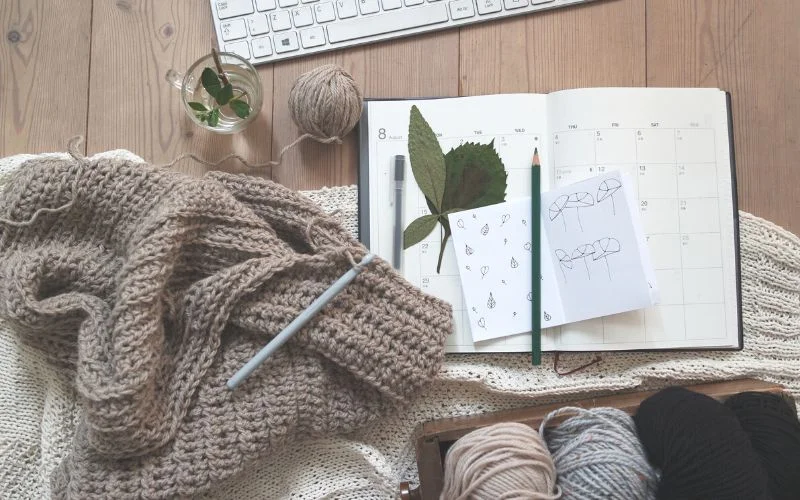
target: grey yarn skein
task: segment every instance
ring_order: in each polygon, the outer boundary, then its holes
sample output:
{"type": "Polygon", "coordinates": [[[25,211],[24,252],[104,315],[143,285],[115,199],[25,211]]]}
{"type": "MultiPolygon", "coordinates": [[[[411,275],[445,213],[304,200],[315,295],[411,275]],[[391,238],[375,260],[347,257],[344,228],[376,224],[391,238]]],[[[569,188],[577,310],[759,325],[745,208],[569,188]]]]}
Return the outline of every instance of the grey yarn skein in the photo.
{"type": "Polygon", "coordinates": [[[552,500],[560,498],[560,491],[556,483],[556,473],[552,458],[538,432],[529,426],[514,422],[504,422],[477,429],[457,440],[448,451],[445,460],[443,489],[439,500],[552,500]]]}
{"type": "Polygon", "coordinates": [[[340,142],[343,137],[353,129],[360,118],[363,104],[363,99],[361,91],[351,75],[338,65],[328,64],[314,69],[298,77],[290,91],[288,104],[292,118],[300,130],[308,136],[320,142],[340,142]]]}
{"type": "Polygon", "coordinates": [[[613,408],[586,409],[574,407],[564,407],[549,413],[541,423],[540,432],[552,454],[558,476],[558,484],[562,490],[564,499],[597,500],[603,499],[628,500],[655,499],[658,479],[657,473],[648,462],[642,445],[638,437],[633,419],[623,411],[613,408]],[[546,427],[553,419],[566,415],[574,415],[557,426],[546,427]]]}

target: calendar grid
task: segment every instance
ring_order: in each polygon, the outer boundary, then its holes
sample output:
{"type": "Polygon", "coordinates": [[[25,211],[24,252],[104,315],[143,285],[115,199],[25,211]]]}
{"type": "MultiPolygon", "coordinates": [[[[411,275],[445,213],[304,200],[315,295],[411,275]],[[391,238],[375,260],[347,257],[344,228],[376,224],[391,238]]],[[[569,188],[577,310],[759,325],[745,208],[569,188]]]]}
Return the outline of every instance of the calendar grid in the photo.
{"type": "MultiPolygon", "coordinates": [[[[724,296],[716,291],[694,292],[686,287],[706,286],[710,290],[722,289],[722,263],[708,256],[694,257],[695,240],[707,241],[708,236],[717,236],[722,247],[721,218],[719,212],[717,182],[719,177],[716,154],[715,132],[713,128],[701,127],[687,129],[671,128],[646,129],[634,127],[609,129],[591,128],[560,130],[552,133],[552,171],[556,185],[570,183],[614,169],[627,171],[635,178],[636,202],[645,219],[645,232],[648,238],[661,238],[661,243],[668,242],[675,258],[664,262],[653,262],[659,281],[665,280],[661,290],[667,295],[660,306],[636,313],[645,333],[644,343],[663,341],[665,333],[672,340],[688,340],[690,332],[698,332],[698,322],[689,323],[688,310],[694,307],[694,316],[700,315],[703,307],[724,306],[724,296]],[[713,149],[698,153],[689,148],[683,138],[690,140],[697,134],[709,135],[715,140],[707,144],[713,149]],[[600,150],[607,135],[609,141],[617,141],[605,151],[612,154],[600,155],[600,150]],[[704,179],[697,175],[706,171],[712,173],[704,179]],[[686,261],[687,256],[695,260],[686,261]]],[[[613,328],[615,317],[599,319],[596,339],[600,344],[609,342],[607,327],[613,328]]],[[[561,337],[574,325],[566,325],[558,328],[561,337]]],[[[721,335],[725,335],[725,325],[721,324],[721,335]]],[[[591,320],[582,327],[591,329],[591,320]]]]}

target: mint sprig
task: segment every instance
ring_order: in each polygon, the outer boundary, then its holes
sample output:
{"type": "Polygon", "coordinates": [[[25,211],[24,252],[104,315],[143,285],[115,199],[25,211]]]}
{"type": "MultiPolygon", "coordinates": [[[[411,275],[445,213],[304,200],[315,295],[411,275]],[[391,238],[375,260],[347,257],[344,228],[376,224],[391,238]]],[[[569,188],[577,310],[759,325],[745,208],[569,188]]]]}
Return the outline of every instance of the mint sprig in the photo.
{"type": "Polygon", "coordinates": [[[191,109],[195,112],[195,116],[202,122],[206,122],[210,127],[217,127],[219,120],[222,106],[229,105],[230,107],[238,117],[244,119],[248,117],[251,111],[250,105],[245,101],[240,98],[244,95],[244,92],[235,97],[233,88],[226,77],[221,81],[219,75],[213,68],[206,67],[201,74],[201,84],[208,94],[213,97],[216,102],[217,106],[210,108],[202,103],[195,101],[187,102],[191,109]]]}

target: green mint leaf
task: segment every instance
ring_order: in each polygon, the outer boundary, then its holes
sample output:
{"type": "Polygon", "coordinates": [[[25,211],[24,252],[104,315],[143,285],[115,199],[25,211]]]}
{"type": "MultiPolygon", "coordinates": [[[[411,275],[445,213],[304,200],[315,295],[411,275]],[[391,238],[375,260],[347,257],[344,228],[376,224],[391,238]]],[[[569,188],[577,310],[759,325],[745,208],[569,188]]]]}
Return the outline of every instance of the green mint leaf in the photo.
{"type": "Polygon", "coordinates": [[[403,250],[407,249],[425,239],[433,230],[440,217],[435,214],[429,214],[421,217],[411,222],[405,230],[403,234],[403,250]]]}
{"type": "Polygon", "coordinates": [[[243,119],[248,117],[250,113],[250,108],[249,104],[245,102],[238,99],[234,99],[228,102],[230,107],[234,112],[237,116],[243,119]]]}
{"type": "Polygon", "coordinates": [[[507,185],[507,174],[501,159],[494,148],[493,141],[488,144],[480,144],[467,142],[451,150],[445,155],[446,173],[446,184],[442,206],[442,211],[459,209],[466,210],[499,203],[505,200],[507,185]]]}
{"type": "Polygon", "coordinates": [[[192,101],[194,102],[188,102],[188,104],[193,110],[198,111],[208,111],[208,108],[200,102],[196,102],[192,101]]]}
{"type": "Polygon", "coordinates": [[[444,156],[435,134],[416,106],[412,106],[410,114],[408,145],[412,172],[416,181],[422,192],[435,208],[432,212],[439,214],[442,210],[442,204],[445,188],[446,174],[444,156]]]}
{"type": "Polygon", "coordinates": [[[205,68],[201,74],[201,83],[204,88],[210,95],[216,99],[221,89],[221,84],[219,78],[217,74],[213,69],[209,68],[205,68]]]}
{"type": "Polygon", "coordinates": [[[217,107],[209,113],[207,117],[207,121],[208,125],[212,127],[216,127],[217,126],[219,121],[220,111],[217,107]]]}
{"type": "Polygon", "coordinates": [[[215,97],[217,103],[221,106],[223,106],[229,102],[233,96],[233,87],[229,84],[223,86],[215,97]]]}

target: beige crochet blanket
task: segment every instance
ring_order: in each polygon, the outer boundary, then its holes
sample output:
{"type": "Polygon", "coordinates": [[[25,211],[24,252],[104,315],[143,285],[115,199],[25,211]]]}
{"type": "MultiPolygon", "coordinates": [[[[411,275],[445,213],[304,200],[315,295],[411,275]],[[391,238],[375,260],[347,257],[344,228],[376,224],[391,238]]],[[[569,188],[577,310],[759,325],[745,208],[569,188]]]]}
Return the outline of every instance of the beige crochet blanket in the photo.
{"type": "MultiPolygon", "coordinates": [[[[546,354],[543,367],[531,367],[526,355],[462,355],[449,357],[436,383],[422,394],[406,412],[381,421],[348,436],[308,441],[288,448],[234,478],[219,484],[208,498],[228,499],[303,498],[393,498],[400,480],[415,480],[416,474],[411,438],[415,424],[432,419],[578,398],[602,393],[660,387],[670,384],[753,377],[785,385],[795,396],[800,396],[800,238],[764,220],[741,211],[740,220],[745,349],[740,352],[639,353],[604,354],[602,363],[568,377],[559,377],[552,372],[552,357],[546,354]]],[[[49,475],[67,452],[79,412],[72,389],[38,352],[16,343],[5,324],[0,327],[0,398],[0,491],[5,499],[49,497],[49,475]]],[[[356,191],[354,186],[305,193],[329,212],[340,208],[346,227],[356,232],[356,191]]],[[[18,166],[23,158],[13,157],[0,160],[0,184],[3,173],[18,166]]],[[[589,355],[567,356],[568,362],[577,365],[588,359],[589,355]]],[[[127,151],[111,151],[105,155],[131,157],[127,151]]]]}

